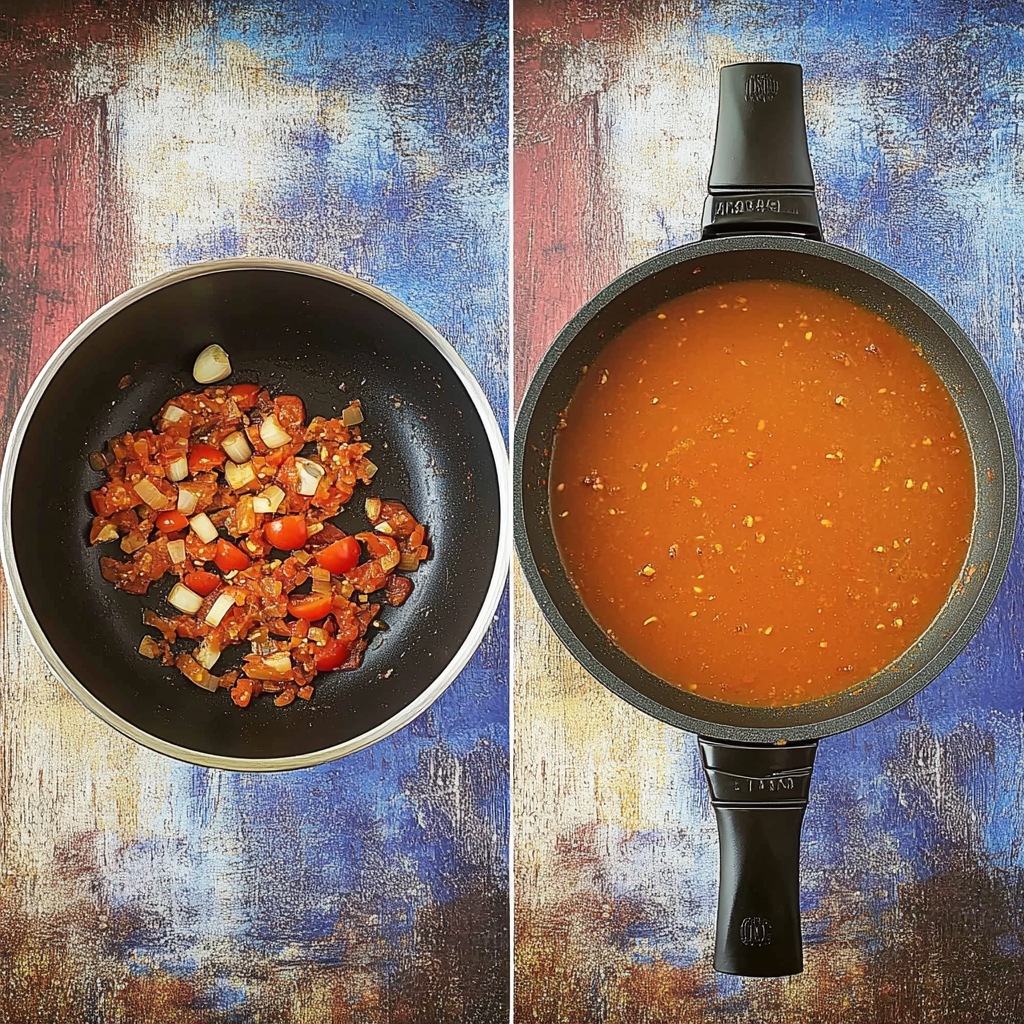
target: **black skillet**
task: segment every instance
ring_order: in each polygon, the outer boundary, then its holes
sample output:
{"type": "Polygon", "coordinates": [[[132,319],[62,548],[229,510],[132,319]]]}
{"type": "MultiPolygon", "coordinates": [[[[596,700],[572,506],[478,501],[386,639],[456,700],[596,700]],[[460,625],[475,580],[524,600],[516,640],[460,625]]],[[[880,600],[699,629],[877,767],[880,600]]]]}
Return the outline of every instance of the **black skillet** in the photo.
{"type": "Polygon", "coordinates": [[[751,976],[778,976],[802,971],[798,870],[800,833],[818,739],[864,724],[906,701],[940,673],[964,647],[991,606],[1007,565],[1016,521],[1018,471],[1007,412],[988,370],[962,330],[928,295],[887,267],[848,250],[822,242],[804,126],[801,67],[795,64],[735,64],[722,68],[718,128],[700,241],[660,255],[623,274],[594,298],[564,328],[542,360],[525,396],[517,421],[513,472],[515,541],[525,575],[549,623],[574,656],[603,684],[644,712],[697,735],[720,835],[720,881],[715,966],[719,972],[751,976]],[[717,283],[759,279],[793,281],[833,291],[879,314],[918,344],[951,393],[964,424],[973,459],[977,492],[973,530],[961,585],[914,646],[883,671],[836,697],[787,708],[755,708],[712,701],[665,683],[615,648],[585,610],[564,571],[552,531],[546,482],[560,412],[569,405],[584,366],[593,365],[602,347],[627,324],[668,299],[717,283]]]}
{"type": "MultiPolygon", "coordinates": [[[[115,728],[154,749],[195,763],[233,769],[260,770],[302,767],[350,753],[393,732],[422,712],[450,684],[481,641],[500,597],[507,567],[506,458],[500,431],[477,381],[449,344],[420,317],[377,289],[325,268],[287,261],[242,258],[189,266],[162,276],[116,299],[79,327],[55,353],[34,384],[16,420],[0,479],[3,565],[20,614],[49,665],[75,696],[115,728]],[[226,383],[255,382],[304,398],[308,416],[338,414],[353,398],[361,399],[366,419],[362,429],[379,472],[337,521],[349,532],[367,528],[362,499],[371,495],[403,501],[428,526],[433,555],[413,576],[415,588],[405,605],[381,612],[388,629],[376,635],[359,670],[318,678],[315,697],[280,709],[264,698],[240,710],[223,690],[210,695],[171,670],[138,655],[143,605],[165,610],[169,579],[158,582],[143,600],[116,590],[99,576],[99,555],[121,556],[116,543],[90,549],[86,539],[92,514],[86,493],[103,481],[87,461],[112,435],[149,426],[154,413],[173,395],[198,387],[191,375],[194,358],[211,341],[228,350],[234,371],[226,383]]],[[[226,652],[216,670],[231,663],[226,652]]]]}

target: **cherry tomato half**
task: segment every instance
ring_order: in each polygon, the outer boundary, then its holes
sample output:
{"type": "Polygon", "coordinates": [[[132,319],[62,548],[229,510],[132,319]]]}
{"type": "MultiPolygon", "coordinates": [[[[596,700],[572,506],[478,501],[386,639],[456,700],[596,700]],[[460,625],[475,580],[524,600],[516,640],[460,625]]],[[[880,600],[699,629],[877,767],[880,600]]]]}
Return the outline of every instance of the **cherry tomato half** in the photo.
{"type": "Polygon", "coordinates": [[[240,409],[245,410],[252,408],[255,405],[257,397],[262,387],[257,384],[237,384],[228,389],[228,394],[236,403],[240,409]]]}
{"type": "Polygon", "coordinates": [[[226,456],[224,452],[210,445],[202,443],[192,445],[188,458],[188,466],[190,473],[205,472],[211,471],[224,463],[226,456]]]}
{"type": "Polygon", "coordinates": [[[323,648],[319,648],[315,663],[316,670],[322,672],[338,669],[347,660],[351,644],[331,637],[323,648]]]}
{"type": "Polygon", "coordinates": [[[268,523],[264,528],[264,535],[268,543],[281,550],[294,550],[303,546],[306,542],[308,533],[306,523],[302,516],[293,515],[279,518],[268,523]]]}
{"type": "Polygon", "coordinates": [[[357,565],[361,554],[360,544],[354,537],[348,536],[331,544],[316,553],[316,560],[319,565],[334,574],[340,575],[349,571],[357,565]]]}
{"type": "Polygon", "coordinates": [[[187,529],[189,524],[188,518],[184,513],[177,511],[171,511],[162,513],[156,517],[156,525],[159,531],[166,533],[181,531],[187,529]]]}
{"type": "Polygon", "coordinates": [[[216,574],[203,570],[197,570],[184,575],[184,585],[197,594],[204,597],[213,592],[221,584],[221,579],[216,574]]]}
{"type": "Polygon", "coordinates": [[[218,538],[214,561],[221,571],[226,572],[248,568],[250,561],[249,557],[236,546],[223,538],[218,538]]]}
{"type": "Polygon", "coordinates": [[[297,595],[289,598],[287,604],[289,613],[301,619],[315,621],[323,618],[331,612],[332,604],[332,596],[328,594],[310,593],[311,594],[297,595]]]}

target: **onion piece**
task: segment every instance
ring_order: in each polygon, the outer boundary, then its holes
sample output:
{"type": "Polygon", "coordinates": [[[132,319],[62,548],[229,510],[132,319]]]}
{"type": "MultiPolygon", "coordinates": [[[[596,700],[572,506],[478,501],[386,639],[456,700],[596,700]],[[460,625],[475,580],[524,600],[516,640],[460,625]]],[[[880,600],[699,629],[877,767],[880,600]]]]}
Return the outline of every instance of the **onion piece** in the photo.
{"type": "Polygon", "coordinates": [[[225,592],[218,596],[216,600],[205,617],[205,622],[210,625],[215,627],[219,625],[227,613],[235,605],[234,595],[230,592],[225,592]]]}
{"type": "Polygon", "coordinates": [[[314,566],[311,570],[312,581],[313,580],[311,589],[313,593],[328,594],[332,593],[331,579],[331,575],[330,571],[319,566],[314,566]]]}
{"type": "Polygon", "coordinates": [[[158,642],[155,638],[149,635],[145,635],[142,639],[139,649],[139,653],[145,657],[152,659],[159,658],[162,652],[158,642]]]}
{"type": "Polygon", "coordinates": [[[247,662],[243,668],[244,673],[248,678],[272,681],[283,681],[287,680],[292,669],[291,658],[289,652],[279,652],[261,657],[258,661],[247,662]]]}
{"type": "Polygon", "coordinates": [[[403,571],[414,571],[418,569],[419,559],[417,551],[409,553],[402,553],[399,560],[397,568],[403,571]]]}
{"type": "Polygon", "coordinates": [[[197,382],[204,384],[210,384],[225,378],[232,372],[228,355],[220,345],[213,344],[206,347],[196,359],[193,370],[193,375],[197,382]]]}
{"type": "Polygon", "coordinates": [[[374,522],[380,518],[382,506],[381,498],[371,497],[366,499],[364,504],[365,512],[370,521],[374,522]]]}
{"type": "Polygon", "coordinates": [[[361,409],[358,403],[354,403],[342,411],[342,421],[345,426],[353,426],[362,423],[364,419],[361,409]]]}
{"type": "Polygon", "coordinates": [[[251,457],[253,453],[245,434],[241,431],[234,431],[223,440],[221,446],[232,461],[239,464],[247,462],[251,457]]]}
{"type": "Polygon", "coordinates": [[[304,458],[296,458],[295,462],[298,470],[300,479],[299,488],[299,494],[303,496],[313,496],[325,474],[325,468],[318,463],[304,458]]]}
{"type": "Polygon", "coordinates": [[[177,609],[185,614],[194,615],[199,609],[202,604],[203,598],[181,583],[177,583],[172,589],[167,600],[177,609]]]}
{"type": "Polygon", "coordinates": [[[387,521],[385,520],[378,523],[374,526],[374,530],[379,533],[390,536],[394,534],[393,526],[387,521]]]}
{"type": "Polygon", "coordinates": [[[253,498],[253,508],[255,512],[272,514],[277,512],[286,495],[283,489],[275,485],[270,485],[253,498]]]}
{"type": "Polygon", "coordinates": [[[177,501],[177,510],[187,515],[191,515],[198,503],[198,495],[187,487],[179,487],[177,501]]]}
{"type": "Polygon", "coordinates": [[[367,478],[372,478],[378,471],[378,467],[369,460],[365,460],[366,474],[367,478]]]}
{"type": "Polygon", "coordinates": [[[209,544],[216,540],[218,536],[218,532],[217,528],[205,513],[199,513],[190,520],[190,526],[199,538],[205,544],[209,544]]]}
{"type": "Polygon", "coordinates": [[[308,639],[319,645],[325,645],[329,638],[327,632],[321,627],[310,626],[307,635],[308,639]]]}
{"type": "Polygon", "coordinates": [[[144,502],[156,511],[165,510],[170,503],[166,497],[149,479],[145,477],[132,486],[135,491],[144,502]]]}
{"type": "Polygon", "coordinates": [[[174,460],[167,468],[167,478],[173,482],[179,482],[185,479],[188,475],[189,471],[187,458],[183,456],[174,460]]]}
{"type": "Polygon", "coordinates": [[[385,572],[390,572],[399,564],[401,557],[400,551],[396,548],[380,558],[380,563],[381,569],[385,572]]]}
{"type": "Polygon", "coordinates": [[[240,464],[228,461],[224,466],[224,473],[228,484],[235,490],[240,490],[257,481],[257,475],[250,461],[240,464]]]}
{"type": "Polygon", "coordinates": [[[212,637],[206,637],[202,641],[193,651],[193,656],[198,663],[204,668],[208,670],[212,669],[217,662],[222,652],[221,647],[213,641],[212,637]]]}
{"type": "Polygon", "coordinates": [[[167,549],[168,555],[172,563],[177,564],[183,563],[186,558],[185,541],[181,539],[177,539],[168,542],[167,549]]]}
{"type": "Polygon", "coordinates": [[[271,414],[262,420],[259,430],[260,438],[269,448],[274,449],[289,443],[293,439],[282,428],[275,414],[271,414]]]}
{"type": "Polygon", "coordinates": [[[163,413],[162,419],[167,423],[174,423],[179,421],[187,415],[186,411],[172,404],[167,406],[163,413]]]}

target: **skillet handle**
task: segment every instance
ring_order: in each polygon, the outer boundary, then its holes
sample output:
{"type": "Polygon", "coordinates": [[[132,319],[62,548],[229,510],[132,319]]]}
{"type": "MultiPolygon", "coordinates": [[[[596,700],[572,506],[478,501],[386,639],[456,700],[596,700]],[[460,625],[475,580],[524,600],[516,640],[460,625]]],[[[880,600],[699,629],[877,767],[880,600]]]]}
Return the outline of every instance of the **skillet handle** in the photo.
{"type": "Polygon", "coordinates": [[[731,234],[786,233],[821,240],[820,220],[814,193],[814,179],[808,151],[803,99],[802,67],[798,64],[762,62],[727,65],[720,70],[720,92],[717,131],[702,222],[702,238],[731,234]]]}
{"type": "Polygon", "coordinates": [[[756,977],[773,977],[800,973],[803,969],[799,890],[799,856],[801,827],[808,800],[809,786],[818,740],[780,746],[746,745],[699,738],[698,742],[719,829],[720,865],[719,897],[714,966],[719,973],[756,977]]]}

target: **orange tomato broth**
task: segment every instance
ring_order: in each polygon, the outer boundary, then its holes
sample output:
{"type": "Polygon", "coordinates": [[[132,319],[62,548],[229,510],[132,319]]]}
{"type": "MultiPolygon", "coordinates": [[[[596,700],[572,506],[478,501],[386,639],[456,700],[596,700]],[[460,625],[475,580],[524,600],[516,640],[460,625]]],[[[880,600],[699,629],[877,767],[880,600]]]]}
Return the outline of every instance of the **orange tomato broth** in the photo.
{"type": "Polygon", "coordinates": [[[552,522],[563,562],[589,614],[624,652],[663,680],[706,697],[746,705],[788,706],[835,694],[865,681],[913,645],[941,609],[963,567],[972,529],[975,493],[972,460],[961,419],[945,386],[914,344],[881,317],[835,294],[790,282],[750,281],[703,288],[667,302],[636,321],[610,342],[581,379],[554,444],[549,480],[552,522]]]}

